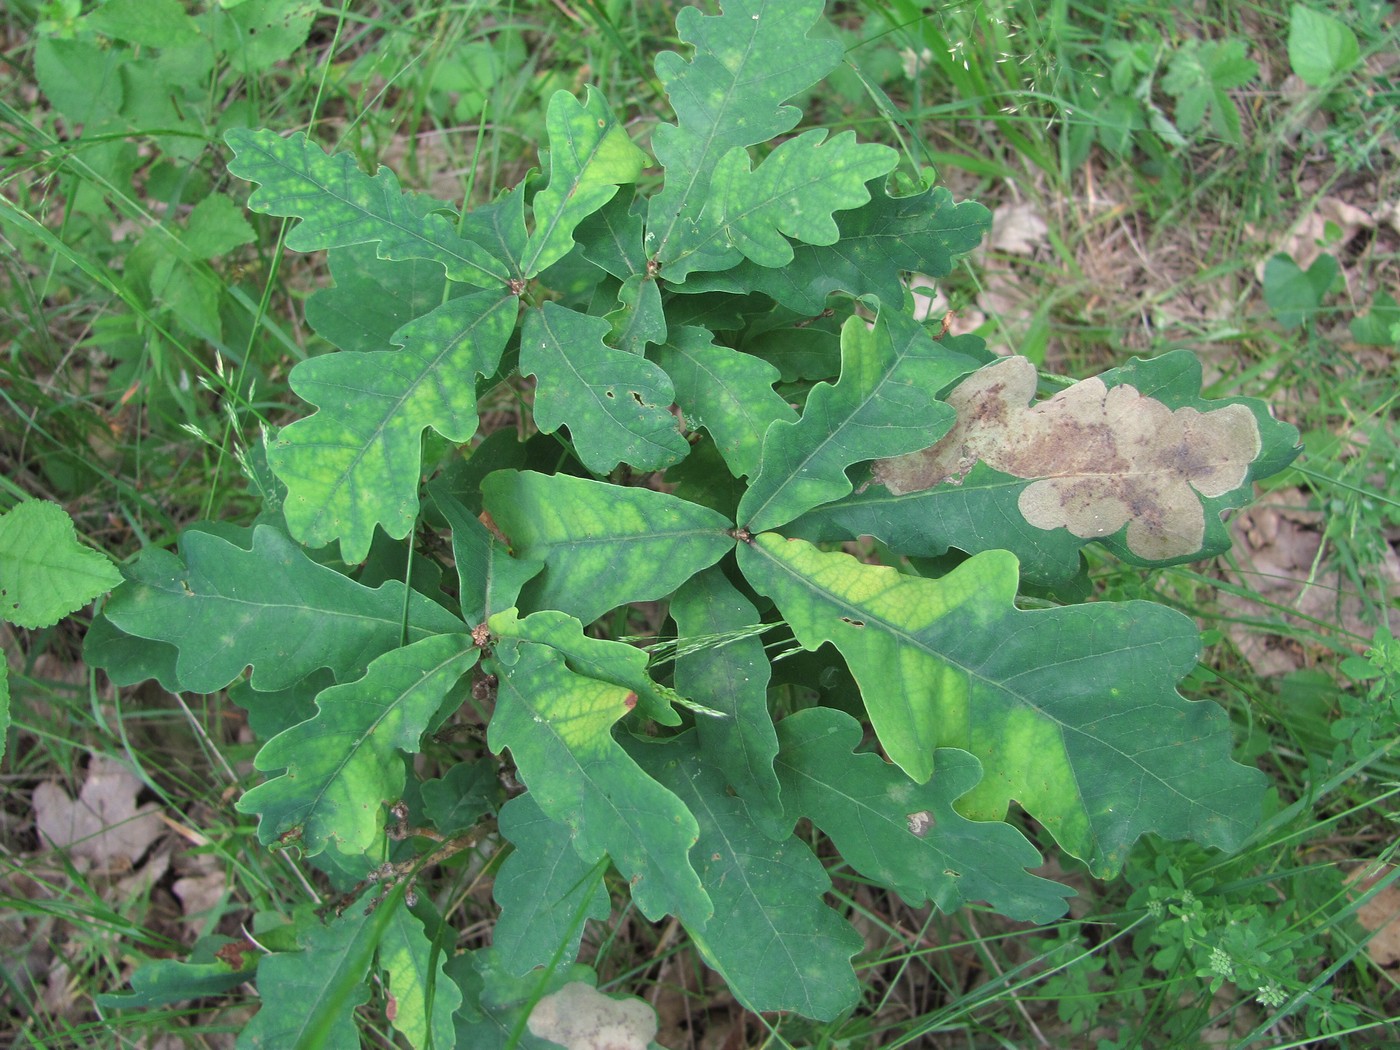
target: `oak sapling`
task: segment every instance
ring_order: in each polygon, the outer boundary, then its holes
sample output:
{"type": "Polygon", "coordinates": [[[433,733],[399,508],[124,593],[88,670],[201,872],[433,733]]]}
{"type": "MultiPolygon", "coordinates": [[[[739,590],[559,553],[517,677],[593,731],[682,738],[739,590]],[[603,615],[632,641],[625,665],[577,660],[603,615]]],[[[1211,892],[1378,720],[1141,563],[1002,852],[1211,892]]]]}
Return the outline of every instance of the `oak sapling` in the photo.
{"type": "Polygon", "coordinates": [[[821,14],[815,0],[731,0],[716,17],[685,9],[676,22],[688,54],[662,53],[655,66],[677,114],[652,132],[649,157],[596,90],[550,102],[546,171],[471,209],[406,193],[385,168],[372,175],[300,135],[231,131],[232,173],[256,185],[251,210],[298,219],[286,241],[296,251],[328,250],[332,287],[314,296],[307,313],[340,350],[296,365],[290,383],[316,410],[265,440],[275,498],[254,530],[195,525],[175,555],[152,550],[127,567],[104,620],[181,689],[215,690],[246,676],[239,698],[255,711],[301,704],[308,715],[265,741],[242,802],[266,845],[294,845],[339,888],[386,869],[424,886],[437,842],[387,834],[386,806],[407,800],[407,826],[458,835],[499,816],[498,928],[496,948],[455,953],[456,934],[425,893],[413,909],[393,891],[262,959],[257,1037],[284,1030],[318,993],[330,1026],[347,1026],[373,967],[389,972],[397,1027],[413,1044],[536,1027],[539,998],[591,978],[573,959],[585,924],[625,892],[649,920],[674,916],[745,1006],[829,1019],[857,1005],[859,934],[825,899],[832,883],[797,824],[809,820],[860,875],[908,900],[950,909],[982,900],[1013,918],[1044,923],[1064,913],[1070,890],[1032,874],[1042,855],[1005,817],[1015,803],[1096,874],[1111,878],[1144,833],[1235,849],[1257,824],[1264,780],[1233,760],[1226,713],[1176,692],[1200,653],[1193,623],[1165,606],[1104,601],[1025,611],[1016,604],[1023,581],[1067,595],[1082,581],[1081,548],[1091,541],[1143,566],[1211,555],[1227,545],[1220,516],[1295,455],[1296,432],[1249,399],[1204,400],[1190,354],[1130,363],[1032,406],[1039,378],[1027,361],[992,362],[980,340],[913,319],[903,276],[945,277],[987,230],[989,213],[925,179],[912,194],[891,192],[894,150],[819,131],[790,136],[802,114],[789,104],[841,61],[839,46],[806,35],[821,14]],[[520,406],[500,431],[481,435],[482,399],[506,387],[520,406]],[[820,672],[798,690],[776,657],[801,649],[820,672]],[[861,699],[844,710],[823,702],[823,681],[850,683],[861,699]],[[905,558],[952,553],[938,576],[915,575],[905,558]],[[483,789],[509,763],[513,798],[483,789]],[[413,306],[392,326],[375,313],[385,303],[413,306]],[[622,637],[640,624],[656,635],[649,648],[622,637]],[[859,749],[868,726],[889,762],[859,749]],[[1092,437],[1103,455],[1068,456],[1092,437]]]}

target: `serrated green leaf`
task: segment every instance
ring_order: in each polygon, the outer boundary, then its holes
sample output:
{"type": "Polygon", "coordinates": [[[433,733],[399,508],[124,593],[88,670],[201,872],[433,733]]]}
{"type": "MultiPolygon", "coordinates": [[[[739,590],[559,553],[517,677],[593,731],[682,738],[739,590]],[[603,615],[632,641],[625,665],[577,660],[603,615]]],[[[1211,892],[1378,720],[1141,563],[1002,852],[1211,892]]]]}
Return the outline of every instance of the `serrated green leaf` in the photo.
{"type": "Polygon", "coordinates": [[[473,761],[463,761],[453,765],[443,777],[422,781],[420,789],[424,816],[444,835],[451,836],[472,828],[484,815],[499,811],[505,796],[498,765],[494,760],[484,757],[473,761]]]}
{"type": "Polygon", "coordinates": [[[261,1008],[239,1034],[236,1045],[241,1050],[338,1050],[360,1044],[353,1012],[370,998],[366,980],[377,943],[395,908],[403,907],[400,894],[374,908],[365,907],[369,892],[325,926],[313,926],[299,941],[303,950],[265,955],[258,965],[258,985],[262,1000],[261,1008]]]}
{"type": "Polygon", "coordinates": [[[475,664],[479,653],[466,634],[431,636],[373,659],[363,678],[328,688],[317,697],[318,715],[274,737],[259,751],[254,764],[262,771],[286,771],[246,792],[236,805],[240,812],[259,814],[259,840],[266,844],[296,840],[307,854],[315,855],[331,845],[345,855],[367,853],[383,833],[385,804],[402,798],[405,779],[404,761],[398,752],[417,753],[424,732],[457,681],[475,664]]]}
{"type": "Polygon", "coordinates": [[[659,54],[654,65],[676,113],[677,124],[661,124],[653,131],[652,148],[668,174],[663,190],[650,199],[646,252],[663,263],[661,277],[682,282],[696,260],[694,253],[687,255],[681,242],[697,223],[709,195],[712,174],[721,157],[733,150],[765,142],[791,130],[802,116],[799,110],[782,104],[823,77],[841,61],[841,46],[835,41],[809,38],[806,33],[821,16],[821,0],[728,0],[719,16],[706,16],[694,8],[684,8],[677,17],[677,35],[695,50],[690,61],[671,51],[659,54]]]}
{"type": "Polygon", "coordinates": [[[547,568],[522,591],[522,608],[560,610],[588,624],[608,610],[629,602],[653,600],[667,595],[687,579],[718,560],[733,546],[732,522],[719,513],[655,490],[615,486],[563,475],[545,475],[532,472],[499,471],[487,476],[482,486],[487,508],[520,557],[543,557],[547,568]]]}
{"type": "Polygon", "coordinates": [[[428,260],[391,261],[380,259],[373,244],[358,244],[330,250],[329,261],[333,285],[315,292],[306,303],[306,320],[319,335],[345,351],[372,352],[397,350],[392,337],[403,325],[443,304],[446,281],[441,266],[428,260]]]}
{"type": "Polygon", "coordinates": [[[696,720],[697,743],[706,763],[711,764],[761,825],[771,829],[781,824],[782,804],[773,761],[779,747],[766,700],[771,668],[762,640],[754,635],[724,638],[759,623],[758,611],[728,580],[720,567],[711,567],[691,578],[673,596],[669,610],[677,625],[676,688],[726,715],[722,718],[702,717],[696,720]]]}
{"type": "Polygon", "coordinates": [[[967,552],[1005,548],[1019,556],[1028,580],[1058,586],[1078,572],[1078,548],[1096,539],[1120,556],[1139,564],[1170,564],[1220,553],[1230,546],[1220,512],[1242,505],[1251,495],[1251,482],[1279,471],[1296,455],[1297,430],[1272,418],[1263,403],[1241,397],[1214,401],[1200,398],[1201,367],[1192,354],[1182,351],[1128,365],[1074,385],[1028,409],[1037,387],[1036,369],[1024,358],[1004,359],[974,373],[947,396],[960,420],[944,438],[926,450],[875,463],[871,479],[862,491],[814,512],[793,527],[796,534],[823,539],[869,534],[891,543],[900,554],[933,557],[954,546],[967,552]]]}
{"type": "Polygon", "coordinates": [[[544,568],[544,558],[539,556],[512,558],[504,543],[494,535],[443,485],[435,482],[428,487],[434,504],[447,521],[450,530],[454,561],[459,579],[459,599],[463,621],[473,625],[481,624],[496,613],[515,606],[522,588],[544,568]]]}
{"type": "Polygon", "coordinates": [[[436,945],[425,931],[423,922],[406,907],[394,906],[378,943],[378,962],[388,975],[388,991],[394,1006],[391,1024],[417,1050],[453,1050],[456,1044],[453,1016],[463,1000],[460,988],[447,975],[444,968],[450,946],[436,945]]]}
{"type": "Polygon", "coordinates": [[[504,966],[512,975],[522,976],[536,967],[552,965],[557,959],[567,962],[575,960],[587,919],[604,922],[610,914],[611,901],[603,879],[606,870],[603,862],[586,863],[575,851],[569,829],[544,815],[529,792],[511,799],[500,811],[499,832],[516,847],[501,866],[493,884],[493,896],[501,911],[491,938],[504,966]]]}
{"type": "Polygon", "coordinates": [[[41,35],[34,43],[34,71],[39,87],[53,107],[72,123],[94,128],[121,111],[125,92],[120,70],[128,54],[117,48],[101,48],[91,41],[57,39],[41,35]]]}
{"type": "Polygon", "coordinates": [[[790,715],[778,724],[779,755],[777,762],[788,826],[804,815],[831,837],[844,859],[861,873],[898,893],[911,907],[920,908],[929,899],[945,913],[980,900],[1012,919],[1042,923],[1064,914],[1071,890],[1028,873],[1044,861],[1039,852],[1017,831],[1006,823],[970,821],[955,811],[952,804],[982,780],[981,764],[969,753],[945,747],[934,752],[934,778],[923,786],[910,781],[901,771],[872,752],[853,753],[861,743],[862,726],[847,714],[830,708],[812,708],[790,715]]]}
{"type": "Polygon", "coordinates": [[[238,4],[220,3],[214,13],[215,49],[233,65],[246,73],[260,72],[290,57],[305,45],[319,8],[315,0],[239,0],[238,4]]]}
{"type": "MultiPolygon", "coordinates": [[[[289,686],[324,666],[347,678],[358,676],[373,658],[402,644],[406,600],[402,583],[392,582],[372,590],[310,560],[300,548],[273,527],[262,525],[253,530],[251,550],[204,532],[186,531],[180,548],[183,559],[151,547],[122,569],[127,581],[112,594],[104,613],[122,633],[174,645],[179,651],[175,667],[181,690],[210,693],[224,687],[251,665],[253,687],[272,691],[289,686]]],[[[434,601],[410,592],[407,603],[407,642],[431,635],[465,631],[465,626],[434,601]]]]}
{"type": "Polygon", "coordinates": [[[494,615],[489,622],[490,630],[498,637],[547,645],[562,654],[570,670],[584,677],[626,688],[635,695],[638,713],[666,725],[679,725],[680,717],[670,706],[676,694],[652,680],[647,671],[648,657],[643,650],[624,642],[591,637],[584,634],[583,625],[578,619],[555,610],[545,609],[521,619],[513,608],[494,615]]]}
{"type": "Polygon", "coordinates": [[[1290,8],[1289,29],[1287,45],[1290,64],[1294,73],[1310,86],[1324,86],[1335,77],[1352,69],[1360,60],[1360,48],[1355,33],[1340,19],[1295,2],[1290,8]]]}
{"type": "Polygon", "coordinates": [[[179,0],[108,0],[104,4],[83,18],[80,23],[91,31],[131,44],[157,48],[181,47],[200,43],[201,36],[198,28],[179,0]]]}
{"type": "Polygon", "coordinates": [[[343,559],[352,564],[366,557],[377,525],[395,539],[407,536],[417,518],[422,432],[430,426],[450,442],[466,442],[478,428],[476,377],[493,375],[515,324],[516,302],[514,295],[483,291],[455,298],[405,325],[391,337],[404,348],[396,352],[328,354],[299,363],[290,374],[291,387],[300,397],[320,407],[318,412],[283,429],[269,446],[270,464],[289,490],[282,509],[294,536],[309,547],[318,547],[339,539],[343,559]]]}
{"type": "Polygon", "coordinates": [[[714,903],[715,915],[703,931],[689,931],[708,964],[724,977],[731,990],[751,1011],[792,1010],[817,1020],[831,1020],[858,1002],[861,990],[849,960],[864,947],[861,936],[822,900],[831,891],[831,879],[808,847],[792,835],[779,842],[767,837],[749,815],[742,801],[728,792],[724,776],[701,752],[694,734],[689,732],[660,744],[635,743],[629,750],[652,776],[678,795],[699,821],[700,834],[692,852],[703,884],[714,903]]]}
{"type": "Polygon", "coordinates": [[[242,209],[226,196],[215,194],[204,198],[195,205],[188,219],[183,240],[185,245],[197,258],[207,260],[224,255],[236,248],[254,242],[257,236],[242,214],[242,209]]]}
{"type": "Polygon", "coordinates": [[[721,290],[735,292],[762,292],[793,311],[812,317],[823,312],[828,295],[838,291],[856,297],[875,295],[885,309],[900,310],[905,296],[903,277],[906,271],[936,278],[950,274],[958,258],[975,249],[991,225],[990,211],[974,201],[955,203],[948,189],[932,186],[915,195],[890,197],[879,179],[869,184],[870,204],[836,215],[840,238],[832,245],[795,245],[792,262],[779,268],[763,267],[746,260],[724,274],[699,274],[687,281],[683,291],[721,290]]]}
{"type": "Polygon", "coordinates": [[[495,754],[507,747],[540,809],[553,820],[570,827],[578,856],[591,865],[607,855],[631,886],[633,901],[650,920],[673,913],[702,929],[713,909],[687,857],[697,835],[695,820],[679,799],[645,774],[611,736],[611,727],[634,707],[637,698],[629,689],[576,674],[566,667],[563,654],[549,646],[506,639],[487,665],[498,678],[497,705],[488,730],[488,743],[495,754]]]}
{"type": "Polygon", "coordinates": [[[832,245],[840,237],[833,213],[856,208],[871,200],[866,183],[888,173],[896,165],[898,154],[888,146],[856,142],[854,132],[844,132],[828,140],[825,129],[813,129],[782,143],[753,170],[746,150],[735,147],[721,157],[712,174],[710,192],[698,224],[672,240],[675,252],[687,254],[706,248],[705,269],[728,268],[743,256],[763,267],[782,267],[793,261],[793,247],[788,238],[809,244],[832,245]],[[733,249],[714,255],[714,249],[733,249]]]}
{"type": "Polygon", "coordinates": [[[249,198],[249,208],[268,214],[301,218],[301,222],[286,236],[286,245],[296,251],[310,251],[376,241],[380,258],[395,260],[426,259],[441,263],[450,279],[486,289],[501,289],[511,277],[506,267],[478,245],[459,236],[445,217],[432,211],[436,203],[404,194],[393,171],[382,167],[373,177],[363,174],[350,153],[327,154],[301,132],[285,138],[268,131],[232,129],[224,137],[236,156],[227,166],[230,173],[260,186],[249,198]]]}
{"type": "Polygon", "coordinates": [[[567,423],[576,453],[587,468],[603,474],[624,462],[640,470],[660,470],[682,459],[689,448],[668,408],[674,400],[673,386],[664,372],[645,358],[605,345],[612,328],[606,320],[548,303],[526,315],[521,334],[520,372],[538,377],[533,416],[540,431],[550,434],[567,423]]]}
{"type": "Polygon", "coordinates": [[[646,162],[646,155],[632,143],[603,98],[590,85],[582,103],[566,91],[557,91],[549,102],[546,118],[549,146],[550,179],[548,185],[537,193],[531,206],[535,225],[524,254],[523,277],[532,278],[566,255],[574,246],[574,230],[584,218],[595,212],[612,199],[620,185],[634,182],[646,162]]]}
{"type": "Polygon", "coordinates": [[[819,384],[808,396],[800,421],[772,424],[764,436],[761,464],[737,510],[744,527],[755,532],[780,526],[814,507],[848,494],[852,488],[844,470],[857,462],[927,447],[954,423],[954,411],[935,397],[940,390],[976,366],[971,360],[938,347],[920,325],[902,313],[882,311],[872,330],[861,317],[852,316],[842,328],[842,375],[837,384],[819,384]]]}
{"type": "Polygon", "coordinates": [[[36,629],[50,626],[120,583],[122,575],[106,556],[80,543],[72,520],[59,504],[40,500],[24,500],[0,516],[0,618],[23,628],[36,629]]]}
{"type": "Polygon", "coordinates": [[[711,333],[701,327],[678,326],[670,333],[667,342],[652,352],[653,359],[668,373],[675,387],[675,397],[690,430],[708,429],[733,476],[751,475],[758,465],[763,436],[771,423],[778,421],[796,423],[798,413],[773,388],[779,377],[779,370],[762,359],[714,343],[711,333]]]}
{"type": "Polygon", "coordinates": [[[1170,609],[1141,602],[1022,611],[1016,609],[1017,574],[1014,556],[997,550],[976,555],[939,581],[904,576],[892,568],[862,564],[844,553],[822,553],[805,542],[766,533],[738,549],[740,567],[755,589],[773,598],[805,649],[833,642],[858,680],[873,725],[889,757],[921,784],[934,773],[934,749],[951,746],[972,752],[984,765],[985,779],[962,803],[964,813],[999,820],[1013,798],[1101,878],[1115,874],[1136,838],[1147,831],[1229,849],[1237,847],[1257,822],[1263,779],[1257,771],[1231,762],[1229,722],[1216,704],[1185,702],[1172,686],[1194,667],[1200,649],[1192,622],[1170,609]]]}
{"type": "Polygon", "coordinates": [[[1239,144],[1242,140],[1239,113],[1227,89],[1247,84],[1257,73],[1259,66],[1245,57],[1245,41],[1237,39],[1205,42],[1191,39],[1173,54],[1168,71],[1161,81],[1163,89],[1177,98],[1174,116],[1176,126],[1188,134],[1208,122],[1212,130],[1223,139],[1239,144]]]}

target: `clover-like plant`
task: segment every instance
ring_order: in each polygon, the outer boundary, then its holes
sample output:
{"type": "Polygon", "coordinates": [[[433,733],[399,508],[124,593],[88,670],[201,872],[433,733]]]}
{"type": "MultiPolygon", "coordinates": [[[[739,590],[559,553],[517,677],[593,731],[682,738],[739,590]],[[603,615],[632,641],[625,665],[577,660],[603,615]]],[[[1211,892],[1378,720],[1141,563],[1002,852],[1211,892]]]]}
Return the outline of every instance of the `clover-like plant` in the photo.
{"type": "MultiPolygon", "coordinates": [[[[648,920],[673,916],[745,1006],[827,1020],[857,1006],[859,935],[823,897],[832,886],[802,821],[810,821],[854,872],[916,906],[976,903],[1037,923],[1063,915],[1069,890],[1034,874],[1041,855],[1006,818],[1013,802],[1099,877],[1112,877],[1145,832],[1232,850],[1258,821],[1265,778],[1233,760],[1226,713],[1175,689],[1198,659],[1198,634],[1186,616],[1149,602],[1086,602],[1081,548],[1092,541],[1142,567],[1207,557],[1228,547],[1221,515],[1294,457],[1296,433],[1251,399],[1203,400],[1198,362],[1186,351],[1129,363],[1035,402],[1043,380],[1025,359],[995,360],[975,336],[949,337],[914,320],[906,275],[942,278],[984,235],[989,212],[932,184],[892,193],[895,150],[818,130],[790,136],[801,114],[787,103],[839,64],[838,45],[806,35],[821,12],[818,0],[730,0],[717,17],[683,9],[676,26],[689,52],[656,59],[676,120],[654,128],[646,155],[597,91],[551,99],[544,171],[470,211],[403,191],[388,169],[371,176],[300,135],[232,131],[232,173],[256,185],[250,209],[299,219],[286,241],[296,251],[328,250],[333,286],[310,298],[307,320],[339,350],[297,364],[290,385],[317,410],[266,438],[265,511],[253,528],[195,525],[174,554],[151,549],[132,562],[89,639],[90,656],[121,682],[154,675],[172,689],[210,692],[230,685],[259,737],[262,780],[238,801],[268,847],[294,847],[341,887],[380,883],[329,923],[303,922],[270,953],[188,965],[200,992],[256,974],[263,1002],[241,1046],[353,1045],[353,1012],[380,973],[394,1026],[415,1046],[528,1044],[531,1004],[590,973],[574,961],[584,927],[623,893],[648,920]],[[493,947],[464,953],[424,880],[481,842],[500,842],[493,947]]],[[[128,1002],[160,1001],[182,978],[154,973],[128,1002]]]]}

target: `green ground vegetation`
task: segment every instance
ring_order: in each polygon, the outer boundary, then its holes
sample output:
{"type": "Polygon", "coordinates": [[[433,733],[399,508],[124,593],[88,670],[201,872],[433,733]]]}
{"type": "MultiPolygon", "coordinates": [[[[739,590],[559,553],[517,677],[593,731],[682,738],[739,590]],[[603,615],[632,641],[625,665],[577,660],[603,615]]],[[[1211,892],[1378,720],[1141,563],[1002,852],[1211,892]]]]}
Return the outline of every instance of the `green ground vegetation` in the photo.
{"type": "MultiPolygon", "coordinates": [[[[834,902],[860,933],[861,1008],[826,1023],[743,1011],[676,926],[648,923],[619,891],[583,930],[581,953],[608,992],[641,996],[657,1009],[663,1047],[1207,1047],[1387,1046],[1400,1040],[1400,867],[1394,858],[1400,771],[1400,647],[1392,636],[1400,576],[1400,430],[1395,411],[1400,348],[1400,37],[1393,5],[1376,2],[1179,5],[1166,0],[953,2],[829,3],[824,33],[844,50],[842,66],[802,103],[807,123],[893,146],[906,173],[932,168],[943,185],[994,210],[989,239],[922,302],[930,316],[1069,381],[1184,346],[1204,362],[1207,397],[1258,396],[1302,432],[1306,452],[1231,520],[1232,551],[1213,560],[1148,571],[1091,552],[1092,594],[1164,603],[1196,619],[1208,643],[1185,694],[1224,705],[1235,731],[1235,758],[1268,774],[1266,819],[1234,855],[1147,837],[1131,850],[1119,879],[1098,883],[1029,818],[1021,828],[1047,859],[1043,872],[1077,890],[1069,916],[1043,926],[1013,923],[983,908],[916,909],[833,859],[834,902]]],[[[292,366],[331,348],[306,320],[328,275],[323,257],[283,251],[290,223],[246,207],[252,187],[229,174],[228,132],[251,127],[298,131],[437,198],[484,204],[535,167],[553,93],[598,87],[642,148],[669,111],[650,56],[677,47],[671,7],[625,0],[433,3],[288,0],[10,0],[0,25],[0,511],[37,499],[63,507],[83,544],[122,562],[202,519],[248,525],[272,485],[261,435],[305,413],[287,382],[292,366]]],[[[91,608],[49,625],[0,607],[11,721],[0,780],[0,1030],[20,1047],[231,1046],[258,1006],[237,970],[289,909],[310,911],[329,894],[324,872],[264,846],[236,800],[262,780],[251,759],[276,726],[253,723],[237,691],[176,695],[155,684],[119,689],[82,661],[91,608]],[[170,1000],[158,964],[179,961],[192,997],[170,1000]]],[[[490,942],[502,840],[489,834],[442,861],[418,886],[476,947],[490,942]]],[[[358,1021],[363,1046],[411,1046],[384,1018],[393,991],[378,983],[358,1021]]],[[[840,707],[845,682],[813,677],[795,655],[784,680],[840,707]]],[[[482,432],[519,424],[508,392],[482,432]]],[[[456,787],[489,800],[507,788],[492,782],[456,787]]]]}

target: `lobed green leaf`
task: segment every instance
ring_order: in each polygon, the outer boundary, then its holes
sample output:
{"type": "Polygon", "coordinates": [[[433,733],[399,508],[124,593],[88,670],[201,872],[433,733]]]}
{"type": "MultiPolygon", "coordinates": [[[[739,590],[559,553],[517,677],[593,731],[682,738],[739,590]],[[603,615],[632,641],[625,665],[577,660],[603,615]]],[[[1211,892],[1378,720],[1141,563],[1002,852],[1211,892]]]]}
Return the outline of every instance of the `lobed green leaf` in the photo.
{"type": "Polygon", "coordinates": [[[949,746],[972,752],[983,764],[986,778],[961,804],[964,812],[982,819],[1000,819],[1013,798],[1047,828],[1067,851],[1086,860],[1100,878],[1117,873],[1131,844],[1145,831],[1233,850],[1257,823],[1264,779],[1256,770],[1230,762],[1231,734],[1223,711],[1213,703],[1187,703],[1172,686],[1195,666],[1200,644],[1192,622],[1166,607],[1139,602],[1021,611],[1015,607],[1017,577],[1015,557],[999,550],[978,554],[938,581],[912,577],[838,553],[822,553],[806,542],[765,533],[739,548],[739,566],[756,589],[773,598],[804,649],[830,642],[841,652],[858,683],[876,733],[890,757],[920,784],[935,773],[935,749],[949,746]]]}
{"type": "Polygon", "coordinates": [[[245,793],[236,806],[240,812],[259,814],[259,840],[266,844],[297,841],[310,856],[332,845],[343,855],[368,853],[382,834],[386,804],[402,799],[405,783],[404,753],[417,753],[424,733],[459,679],[476,663],[479,653],[468,635],[458,633],[429,637],[375,658],[362,678],[325,689],[317,698],[317,715],[277,735],[259,751],[254,764],[262,771],[286,771],[245,793]]]}
{"type": "Polygon", "coordinates": [[[675,795],[647,776],[615,741],[610,728],[634,707],[637,699],[630,689],[575,673],[566,666],[564,654],[548,645],[504,638],[486,667],[498,677],[497,705],[488,730],[488,744],[496,754],[507,748],[542,813],[569,828],[576,854],[589,866],[608,856],[629,883],[636,906],[652,921],[672,913],[702,929],[714,909],[687,858],[697,834],[695,819],[675,795]]]}
{"type": "Polygon", "coordinates": [[[329,354],[298,363],[289,377],[294,392],[321,410],[279,431],[268,450],[271,465],[288,490],[283,509],[289,528],[300,541],[314,548],[338,540],[344,560],[352,564],[366,557],[377,525],[393,539],[408,535],[418,517],[422,432],[430,426],[449,441],[466,442],[478,427],[476,377],[493,375],[515,324],[517,301],[513,295],[482,291],[454,298],[400,328],[391,338],[404,349],[393,352],[329,354]]]}
{"type": "Polygon", "coordinates": [[[286,236],[287,247],[301,252],[369,242],[377,243],[381,259],[427,259],[441,264],[450,279],[485,289],[498,289],[509,282],[509,270],[480,246],[459,236],[445,217],[435,212],[438,203],[404,194],[394,173],[383,167],[373,177],[365,175],[348,152],[329,155],[300,132],[284,138],[265,130],[231,129],[224,138],[236,156],[228,165],[229,173],[260,185],[247,202],[251,209],[268,214],[298,218],[302,221],[286,236]]]}
{"type": "Polygon", "coordinates": [[[617,486],[563,475],[545,475],[527,471],[499,471],[487,476],[482,486],[488,511],[509,540],[517,557],[544,559],[546,569],[522,590],[522,608],[559,610],[587,623],[620,604],[662,598],[733,548],[732,522],[719,513],[662,492],[617,486]]]}
{"type": "Polygon", "coordinates": [[[251,665],[254,688],[280,690],[325,666],[346,679],[358,676],[376,656],[397,648],[406,636],[409,643],[431,635],[465,631],[465,626],[438,604],[394,581],[373,590],[315,562],[280,531],[264,524],[253,529],[249,549],[209,533],[190,530],[181,538],[181,557],[150,547],[122,570],[125,580],[106,606],[105,615],[123,634],[169,644],[178,650],[174,668],[180,690],[208,693],[225,687],[251,665]]]}

